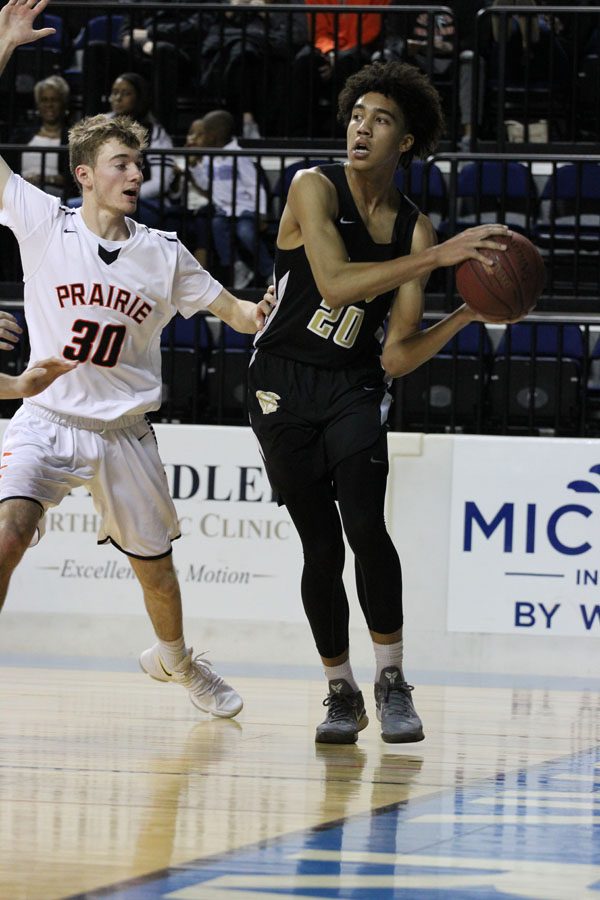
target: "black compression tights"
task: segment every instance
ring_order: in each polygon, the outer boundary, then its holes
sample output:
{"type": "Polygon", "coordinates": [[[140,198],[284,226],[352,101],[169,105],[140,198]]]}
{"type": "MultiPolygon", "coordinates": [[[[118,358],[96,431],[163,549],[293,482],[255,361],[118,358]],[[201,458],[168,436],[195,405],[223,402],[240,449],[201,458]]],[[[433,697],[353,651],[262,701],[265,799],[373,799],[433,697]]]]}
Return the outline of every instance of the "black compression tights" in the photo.
{"type": "Polygon", "coordinates": [[[287,507],[302,542],[304,561],[301,587],[303,603],[320,656],[334,659],[348,648],[349,640],[348,629],[349,607],[342,579],[344,560],[342,524],[354,556],[358,596],[369,630],[389,634],[401,628],[403,623],[402,600],[402,573],[398,555],[385,526],[384,503],[387,475],[387,465],[371,462],[372,447],[340,462],[334,472],[339,511],[336,506],[330,479],[326,478],[296,494],[285,498],[287,507]]]}

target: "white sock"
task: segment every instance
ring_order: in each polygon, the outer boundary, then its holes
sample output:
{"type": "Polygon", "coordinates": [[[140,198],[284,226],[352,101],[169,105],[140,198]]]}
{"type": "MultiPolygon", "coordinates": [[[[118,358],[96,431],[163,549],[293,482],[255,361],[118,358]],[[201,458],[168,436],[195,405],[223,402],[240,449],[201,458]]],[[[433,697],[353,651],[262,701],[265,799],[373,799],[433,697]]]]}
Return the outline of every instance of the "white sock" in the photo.
{"type": "Polygon", "coordinates": [[[173,669],[183,660],[186,655],[186,648],[183,636],[174,641],[168,641],[158,640],[159,654],[167,669],[173,669]]]}
{"type": "MultiPolygon", "coordinates": [[[[382,670],[387,667],[394,666],[399,668],[402,674],[403,656],[403,638],[398,641],[390,644],[384,644],[373,642],[376,664],[376,669],[375,682],[379,681],[382,670]]],[[[405,679],[403,673],[401,678],[405,679]]]]}
{"type": "Polygon", "coordinates": [[[336,666],[324,666],[324,671],[326,679],[329,681],[344,679],[352,689],[354,691],[358,691],[359,689],[357,682],[355,680],[349,660],[336,666]]]}

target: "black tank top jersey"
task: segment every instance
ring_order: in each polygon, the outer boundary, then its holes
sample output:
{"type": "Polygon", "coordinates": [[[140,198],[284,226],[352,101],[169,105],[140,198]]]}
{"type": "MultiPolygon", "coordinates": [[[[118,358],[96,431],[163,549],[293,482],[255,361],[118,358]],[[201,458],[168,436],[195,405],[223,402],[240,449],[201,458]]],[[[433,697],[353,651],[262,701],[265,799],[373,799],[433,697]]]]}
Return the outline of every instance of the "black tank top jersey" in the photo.
{"type": "MultiPolygon", "coordinates": [[[[304,246],[291,250],[275,250],[275,282],[278,305],[255,344],[258,349],[280,356],[317,366],[339,369],[357,365],[378,366],[384,334],[383,326],[396,291],[389,291],[369,301],[364,300],[333,310],[326,305],[314,280],[304,246]]],[[[381,244],[374,242],[362,220],[350,191],[343,164],[321,165],[320,170],[334,185],[338,198],[338,212],[336,224],[347,250],[350,262],[383,261],[409,254],[415,225],[419,214],[417,207],[403,194],[399,194],[400,204],[391,244],[381,244]]]]}

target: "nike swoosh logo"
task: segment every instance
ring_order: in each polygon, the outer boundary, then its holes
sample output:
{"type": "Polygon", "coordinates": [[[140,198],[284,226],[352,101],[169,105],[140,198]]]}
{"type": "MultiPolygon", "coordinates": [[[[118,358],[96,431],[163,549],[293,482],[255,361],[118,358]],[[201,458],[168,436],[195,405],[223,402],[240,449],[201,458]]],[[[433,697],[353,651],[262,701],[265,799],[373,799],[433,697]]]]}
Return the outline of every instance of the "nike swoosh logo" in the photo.
{"type": "Polygon", "coordinates": [[[64,233],[77,233],[76,230],[67,229],[63,229],[64,233]]]}
{"type": "Polygon", "coordinates": [[[345,225],[355,224],[355,220],[350,220],[343,217],[339,219],[339,223],[345,225]]]}
{"type": "Polygon", "coordinates": [[[158,660],[162,670],[168,677],[171,677],[172,673],[167,670],[165,668],[161,658],[159,657],[158,656],[158,660]]]}
{"type": "Polygon", "coordinates": [[[386,465],[386,461],[384,460],[374,459],[376,458],[371,457],[370,462],[375,464],[379,464],[386,465]]]}
{"type": "Polygon", "coordinates": [[[367,386],[363,386],[363,389],[366,391],[374,391],[378,389],[375,387],[367,386]]]}

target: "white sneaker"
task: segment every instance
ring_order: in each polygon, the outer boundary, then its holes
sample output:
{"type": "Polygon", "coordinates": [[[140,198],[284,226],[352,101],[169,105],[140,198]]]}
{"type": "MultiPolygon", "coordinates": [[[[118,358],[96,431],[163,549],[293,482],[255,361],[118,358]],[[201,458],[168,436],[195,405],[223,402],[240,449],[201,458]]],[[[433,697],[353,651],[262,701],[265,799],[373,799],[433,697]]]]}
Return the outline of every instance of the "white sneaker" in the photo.
{"type": "Polygon", "coordinates": [[[203,654],[192,657],[193,649],[189,648],[188,652],[184,659],[171,671],[166,668],[159,654],[158,643],[142,653],[138,660],[143,671],[155,680],[166,682],[173,681],[187,688],[192,704],[201,710],[219,717],[234,717],[243,707],[242,699],[233,688],[229,685],[214,671],[210,662],[201,658],[203,654]]]}

